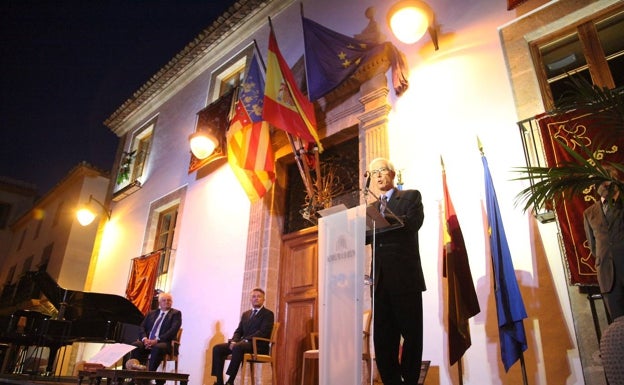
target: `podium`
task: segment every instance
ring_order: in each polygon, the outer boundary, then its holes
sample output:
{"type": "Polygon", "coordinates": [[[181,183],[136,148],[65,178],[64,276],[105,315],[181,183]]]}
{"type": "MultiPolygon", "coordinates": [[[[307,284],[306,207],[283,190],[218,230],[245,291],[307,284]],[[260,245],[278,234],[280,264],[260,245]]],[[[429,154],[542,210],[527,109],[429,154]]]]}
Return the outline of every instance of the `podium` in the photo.
{"type": "Polygon", "coordinates": [[[363,204],[348,210],[343,204],[320,212],[322,216],[319,220],[318,240],[319,250],[319,298],[319,385],[350,384],[362,384],[363,318],[366,237],[376,232],[376,223],[383,227],[388,227],[388,222],[369,206],[363,204]]]}

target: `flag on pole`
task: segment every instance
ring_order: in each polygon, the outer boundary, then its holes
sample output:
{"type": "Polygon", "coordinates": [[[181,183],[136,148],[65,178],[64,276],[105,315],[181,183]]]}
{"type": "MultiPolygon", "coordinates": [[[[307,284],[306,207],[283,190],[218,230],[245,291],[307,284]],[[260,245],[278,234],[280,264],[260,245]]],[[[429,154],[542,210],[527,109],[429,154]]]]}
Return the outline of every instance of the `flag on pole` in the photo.
{"type": "Polygon", "coordinates": [[[401,95],[408,87],[407,75],[408,71],[404,57],[396,47],[389,42],[373,43],[343,35],[302,16],[304,38],[306,70],[310,100],[316,100],[329,93],[352,76],[358,69],[375,60],[389,60],[392,70],[393,87],[397,95],[401,95]]]}
{"type": "Polygon", "coordinates": [[[509,248],[502,221],[496,195],[486,158],[482,153],[482,160],[485,177],[486,201],[490,247],[494,277],[494,287],[496,300],[501,356],[506,372],[519,359],[527,348],[527,342],[523,323],[523,319],[528,317],[525,308],[517,282],[509,248]]]}
{"type": "Polygon", "coordinates": [[[316,143],[321,153],[323,149],[317,133],[314,106],[297,87],[292,73],[280,51],[272,27],[270,32],[267,63],[266,86],[265,90],[263,118],[277,128],[281,129],[308,143],[316,143]]]}
{"type": "Polygon", "coordinates": [[[445,227],[444,225],[443,276],[447,278],[448,292],[448,336],[450,365],[456,364],[471,345],[471,339],[469,325],[469,319],[481,311],[473,282],[467,253],[462,232],[448,190],[445,171],[443,167],[442,174],[444,199],[445,227]]]}
{"type": "Polygon", "coordinates": [[[264,82],[258,61],[254,54],[245,78],[241,85],[235,106],[235,113],[231,120],[227,134],[228,162],[247,195],[252,203],[262,198],[272,186],[275,180],[275,166],[268,122],[263,121],[262,116],[264,97],[264,82]]]}

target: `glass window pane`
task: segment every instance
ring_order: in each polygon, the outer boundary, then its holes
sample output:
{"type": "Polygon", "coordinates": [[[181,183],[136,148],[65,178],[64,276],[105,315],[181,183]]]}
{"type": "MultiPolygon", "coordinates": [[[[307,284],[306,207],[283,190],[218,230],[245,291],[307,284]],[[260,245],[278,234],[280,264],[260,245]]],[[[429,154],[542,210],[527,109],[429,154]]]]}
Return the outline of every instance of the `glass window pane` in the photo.
{"type": "Polygon", "coordinates": [[[596,23],[599,39],[608,62],[610,70],[614,80],[616,88],[624,86],[624,11],[615,15],[611,16],[596,23]]]}
{"type": "Polygon", "coordinates": [[[586,65],[586,60],[584,56],[582,46],[577,33],[573,33],[557,40],[540,47],[540,51],[549,83],[557,80],[558,77],[565,76],[566,72],[571,72],[580,68],[586,65]]]}

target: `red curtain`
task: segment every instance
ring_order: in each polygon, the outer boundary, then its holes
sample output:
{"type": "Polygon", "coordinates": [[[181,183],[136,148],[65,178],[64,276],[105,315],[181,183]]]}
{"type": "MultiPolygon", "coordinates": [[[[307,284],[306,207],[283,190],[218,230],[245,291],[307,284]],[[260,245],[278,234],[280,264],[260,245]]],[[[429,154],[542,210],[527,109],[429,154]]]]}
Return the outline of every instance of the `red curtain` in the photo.
{"type": "Polygon", "coordinates": [[[507,10],[512,10],[521,4],[527,1],[528,0],[507,0],[507,10]]]}
{"type": "MultiPolygon", "coordinates": [[[[624,156],[620,150],[622,143],[605,142],[604,132],[600,132],[601,125],[597,123],[593,115],[576,112],[572,112],[555,116],[540,115],[536,117],[544,146],[547,165],[552,166],[571,160],[559,141],[565,142],[567,146],[580,153],[579,143],[595,151],[594,157],[612,162],[624,162],[624,156]]],[[[595,260],[588,247],[583,225],[583,211],[595,201],[595,190],[585,192],[582,196],[576,196],[565,199],[555,209],[557,221],[560,232],[560,242],[563,249],[568,275],[569,283],[575,285],[597,285],[596,271],[594,265],[595,260]]]]}
{"type": "Polygon", "coordinates": [[[144,257],[137,258],[133,259],[133,263],[131,272],[126,291],[126,296],[139,310],[145,314],[149,312],[154,294],[155,285],[158,266],[161,255],[160,250],[144,257]]]}

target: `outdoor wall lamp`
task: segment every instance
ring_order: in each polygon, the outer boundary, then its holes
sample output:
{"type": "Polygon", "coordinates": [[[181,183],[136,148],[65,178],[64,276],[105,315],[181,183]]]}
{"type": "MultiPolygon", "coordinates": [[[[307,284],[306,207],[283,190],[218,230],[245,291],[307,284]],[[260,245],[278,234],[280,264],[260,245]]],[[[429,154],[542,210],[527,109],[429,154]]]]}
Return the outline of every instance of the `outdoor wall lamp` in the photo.
{"type": "Polygon", "coordinates": [[[189,136],[189,142],[191,151],[196,158],[201,160],[206,158],[211,155],[219,144],[218,140],[212,135],[201,130],[199,130],[189,136]]]}
{"type": "Polygon", "coordinates": [[[429,5],[423,1],[417,0],[400,0],[391,7],[387,15],[387,21],[390,28],[395,37],[402,42],[408,44],[412,44],[419,40],[428,31],[436,50],[438,50],[437,26],[435,24],[435,17],[433,11],[429,5]]]}
{"type": "Polygon", "coordinates": [[[78,221],[82,226],[86,226],[92,223],[96,216],[96,214],[89,207],[92,201],[93,202],[97,203],[110,220],[112,211],[108,209],[98,200],[91,195],[90,196],[88,202],[79,209],[76,214],[76,217],[78,221]]]}

